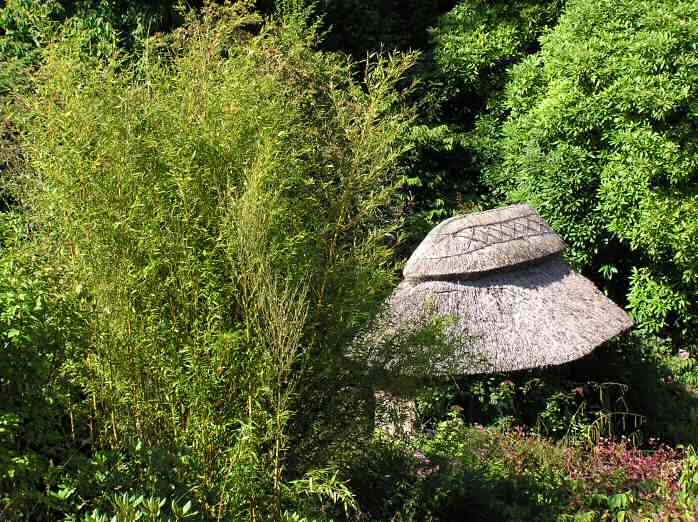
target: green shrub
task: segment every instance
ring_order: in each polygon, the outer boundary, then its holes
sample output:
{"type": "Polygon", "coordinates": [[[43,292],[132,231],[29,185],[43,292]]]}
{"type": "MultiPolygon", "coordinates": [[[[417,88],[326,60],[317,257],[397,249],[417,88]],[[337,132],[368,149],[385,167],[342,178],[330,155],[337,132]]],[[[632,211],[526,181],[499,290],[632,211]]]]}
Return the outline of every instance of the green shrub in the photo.
{"type": "Polygon", "coordinates": [[[21,80],[25,73],[24,69],[35,64],[40,53],[40,48],[48,43],[53,35],[58,21],[64,14],[63,5],[57,0],[43,1],[39,2],[31,0],[10,0],[4,7],[0,8],[0,67],[0,94],[4,93],[21,80]]]}
{"type": "MultiPolygon", "coordinates": [[[[440,75],[454,90],[451,95],[460,94],[486,100],[504,87],[506,69],[537,49],[539,36],[557,20],[562,4],[561,0],[548,1],[520,0],[513,2],[488,2],[480,0],[465,0],[440,18],[437,26],[432,33],[432,42],[434,46],[434,58],[440,75]]],[[[464,109],[481,109],[466,103],[464,109]]]]}
{"type": "Polygon", "coordinates": [[[493,204],[490,190],[482,183],[481,171],[488,168],[498,157],[499,126],[506,112],[502,106],[503,91],[509,67],[538,49],[537,39],[557,20],[563,2],[559,0],[547,2],[523,0],[514,2],[467,0],[459,3],[440,18],[431,33],[431,46],[425,55],[418,73],[420,84],[413,99],[420,113],[419,124],[410,128],[409,139],[415,144],[406,164],[406,196],[412,209],[405,231],[408,244],[414,245],[439,221],[453,214],[474,211],[493,204]]]}
{"type": "Polygon", "coordinates": [[[112,518],[99,511],[95,510],[83,518],[82,522],[107,522],[111,520],[118,522],[128,522],[142,520],[156,522],[178,522],[196,517],[198,513],[191,510],[191,501],[182,505],[172,500],[168,505],[165,499],[123,494],[113,496],[111,500],[114,513],[112,518]]]}
{"type": "Polygon", "coordinates": [[[9,214],[0,214],[3,243],[0,260],[0,512],[17,520],[20,514],[36,512],[52,506],[42,491],[52,467],[72,458],[79,440],[85,436],[85,431],[79,423],[80,409],[73,407],[81,392],[64,377],[72,372],[71,363],[82,356],[84,346],[81,341],[85,323],[74,294],[56,293],[57,282],[62,279],[61,269],[45,264],[45,258],[22,251],[12,239],[16,234],[15,229],[21,229],[21,220],[9,214]]]}
{"type": "Polygon", "coordinates": [[[280,24],[266,23],[237,3],[234,7],[204,9],[204,15],[168,37],[150,40],[137,62],[116,53],[102,62],[85,62],[81,41],[65,36],[64,42],[50,49],[34,82],[35,94],[23,100],[28,110],[16,116],[23,126],[22,145],[29,163],[14,190],[31,219],[34,247],[47,250],[52,264],[70,273],[72,289],[89,302],[89,354],[81,363],[98,446],[125,450],[139,443],[173,452],[186,448],[196,471],[195,499],[206,517],[277,519],[303,491],[331,503],[352,501],[328,475],[316,474],[306,481],[285,468],[289,421],[305,388],[300,378],[333,363],[390,288],[394,278],[385,237],[398,218],[393,210],[397,183],[393,165],[405,149],[399,140],[409,119],[393,87],[413,62],[411,57],[377,57],[360,83],[353,80],[353,65],[343,58],[314,51],[315,36],[303,24],[304,16],[291,9],[280,24]]]}
{"type": "Polygon", "coordinates": [[[102,0],[95,2],[84,0],[75,1],[57,0],[9,0],[0,12],[0,94],[4,93],[25,80],[28,70],[40,63],[42,50],[60,33],[70,32],[75,38],[79,38],[87,55],[108,55],[112,53],[115,46],[130,48],[138,47],[149,34],[170,28],[181,21],[175,9],[177,2],[166,0],[151,2],[126,2],[122,0],[102,0]]]}
{"type": "Polygon", "coordinates": [[[520,432],[506,432],[478,427],[467,427],[455,414],[437,426],[433,437],[415,441],[411,444],[377,437],[356,461],[352,470],[352,482],[365,519],[380,521],[426,521],[467,519],[478,520],[555,520],[555,515],[563,511],[567,494],[561,487],[564,483],[564,451],[538,437],[525,436],[520,432]]]}
{"type": "Polygon", "coordinates": [[[609,290],[627,294],[628,304],[641,328],[652,333],[670,331],[677,337],[695,338],[698,303],[695,291],[698,273],[696,180],[698,160],[696,138],[698,72],[696,53],[698,42],[697,10],[695,2],[667,0],[661,2],[576,0],[568,3],[557,27],[541,39],[541,51],[513,68],[507,89],[506,108],[512,112],[504,125],[500,164],[488,172],[488,181],[510,201],[527,201],[534,205],[570,245],[568,258],[600,279],[610,280],[609,290]]]}
{"type": "Polygon", "coordinates": [[[501,429],[466,426],[456,413],[438,424],[433,437],[415,441],[411,444],[376,439],[356,465],[354,476],[361,479],[356,490],[365,517],[374,520],[455,520],[459,519],[528,521],[533,520],[566,521],[579,520],[693,520],[698,506],[695,450],[673,449],[661,446],[642,451],[626,441],[601,440],[591,449],[565,447],[522,429],[501,429]]]}

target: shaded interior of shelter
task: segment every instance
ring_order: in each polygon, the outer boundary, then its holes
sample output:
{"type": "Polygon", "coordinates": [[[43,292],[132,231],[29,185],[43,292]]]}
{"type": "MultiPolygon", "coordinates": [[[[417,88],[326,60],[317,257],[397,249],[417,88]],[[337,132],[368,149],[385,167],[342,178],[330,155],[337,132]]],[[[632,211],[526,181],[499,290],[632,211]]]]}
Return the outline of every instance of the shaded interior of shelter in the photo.
{"type": "Polygon", "coordinates": [[[387,389],[393,389],[399,392],[404,388],[410,390],[416,387],[454,385],[460,388],[466,388],[469,381],[490,377],[494,380],[501,379],[501,381],[516,379],[550,378],[574,381],[603,380],[617,377],[618,372],[616,367],[620,362],[615,344],[626,336],[622,336],[615,339],[611,339],[590,353],[578,359],[563,364],[492,373],[484,371],[467,375],[442,375],[404,376],[396,375],[382,368],[371,368],[369,382],[377,382],[387,389]]]}
{"type": "MultiPolygon", "coordinates": [[[[421,428],[429,432],[448,411],[457,411],[466,424],[489,425],[509,415],[515,425],[538,426],[539,417],[546,409],[552,394],[565,394],[568,399],[567,406],[572,414],[583,402],[587,413],[616,411],[614,435],[630,436],[639,430],[654,434],[662,443],[685,444],[694,436],[685,430],[685,414],[698,408],[698,395],[688,387],[665,378],[671,370],[644,358],[640,352],[631,348],[636,341],[630,336],[621,336],[604,344],[583,358],[562,365],[507,372],[452,377],[448,379],[422,379],[418,385],[419,389],[449,390],[448,401],[442,404],[442,409],[432,417],[430,412],[420,411],[421,428]],[[509,385],[513,391],[511,400],[493,405],[472,393],[478,383],[483,383],[491,389],[509,385]],[[540,388],[528,394],[522,392],[530,382],[538,382],[540,388]]],[[[641,447],[651,447],[646,439],[632,440],[641,447]]]]}
{"type": "MultiPolygon", "coordinates": [[[[491,378],[493,383],[501,383],[512,382],[519,387],[527,382],[537,379],[545,383],[553,383],[560,389],[579,389],[578,402],[585,400],[597,401],[599,399],[592,396],[588,388],[591,383],[615,383],[618,376],[614,370],[617,358],[610,341],[584,357],[561,365],[490,374],[482,374],[454,377],[447,381],[431,381],[432,386],[453,385],[457,390],[455,400],[452,404],[461,414],[466,423],[487,425],[494,421],[493,417],[507,413],[497,410],[487,411],[476,397],[463,392],[471,388],[472,382],[487,377],[491,378]]],[[[527,403],[527,407],[518,407],[517,414],[521,417],[525,425],[536,426],[537,416],[545,407],[543,402],[546,398],[541,394],[538,398],[535,393],[530,397],[521,397],[521,391],[515,393],[516,402],[527,403]],[[539,408],[535,408],[536,402],[540,402],[539,408]]],[[[607,406],[619,397],[611,396],[603,406],[607,406]]],[[[631,400],[627,410],[631,413],[632,403],[631,400]]],[[[518,405],[510,405],[516,409],[518,405]]]]}

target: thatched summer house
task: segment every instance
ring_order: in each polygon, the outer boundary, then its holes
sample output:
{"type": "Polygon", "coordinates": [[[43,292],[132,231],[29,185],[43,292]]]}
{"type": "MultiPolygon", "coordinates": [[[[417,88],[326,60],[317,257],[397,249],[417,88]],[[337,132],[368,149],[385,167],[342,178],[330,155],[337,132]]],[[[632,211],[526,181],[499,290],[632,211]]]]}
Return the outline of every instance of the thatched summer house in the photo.
{"type": "Polygon", "coordinates": [[[413,253],[403,271],[404,279],[387,302],[384,311],[364,341],[366,363],[396,376],[417,378],[423,376],[452,376],[511,371],[563,364],[583,357],[608,340],[630,328],[632,324],[630,317],[596,288],[590,281],[573,271],[561,257],[566,245],[535,210],[527,205],[516,205],[452,218],[436,226],[413,253]],[[423,335],[430,328],[439,330],[435,336],[423,335]]]}

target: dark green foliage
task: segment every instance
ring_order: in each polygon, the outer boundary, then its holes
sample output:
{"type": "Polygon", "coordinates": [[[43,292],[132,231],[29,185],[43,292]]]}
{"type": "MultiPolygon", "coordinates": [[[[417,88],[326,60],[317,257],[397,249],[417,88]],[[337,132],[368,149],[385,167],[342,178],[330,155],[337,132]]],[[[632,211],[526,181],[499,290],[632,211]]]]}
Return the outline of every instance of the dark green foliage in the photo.
{"type": "Polygon", "coordinates": [[[514,2],[496,1],[466,0],[442,17],[433,33],[434,58],[441,80],[448,86],[447,94],[450,98],[447,108],[452,111],[446,118],[463,126],[472,121],[474,114],[488,108],[488,104],[496,100],[496,96],[504,87],[507,68],[538,49],[538,37],[555,22],[563,4],[562,0],[547,1],[519,0],[514,2]]]}
{"type": "Polygon", "coordinates": [[[695,188],[698,170],[697,127],[698,59],[696,53],[698,41],[697,4],[670,0],[658,2],[629,1],[619,2],[577,0],[569,3],[556,29],[541,39],[541,51],[513,69],[505,106],[512,112],[503,129],[501,164],[487,173],[489,182],[511,201],[530,201],[570,245],[569,257],[575,264],[609,280],[620,291],[627,289],[628,304],[641,328],[650,332],[670,332],[677,339],[695,337],[697,305],[696,296],[698,209],[695,188]]]}
{"type": "Polygon", "coordinates": [[[570,444],[591,447],[602,437],[627,437],[642,447],[652,440],[659,440],[673,445],[698,443],[698,396],[694,391],[698,381],[695,358],[685,351],[673,356],[670,343],[664,340],[637,334],[615,341],[583,360],[571,363],[562,367],[495,375],[469,377],[451,385],[424,389],[418,397],[418,410],[421,422],[429,429],[442,420],[449,409],[455,407],[466,422],[504,427],[527,426],[541,435],[570,444]]]}
{"type": "Polygon", "coordinates": [[[24,81],[28,69],[39,64],[43,47],[49,44],[59,33],[70,34],[80,40],[86,54],[105,57],[113,53],[116,47],[137,48],[149,36],[159,31],[171,29],[183,20],[176,10],[177,1],[167,0],[129,2],[122,0],[100,0],[96,2],[88,0],[10,0],[0,10],[0,95],[18,83],[24,81]]]}
{"type": "MultiPolygon", "coordinates": [[[[172,512],[186,504],[197,506],[191,490],[198,486],[195,477],[198,469],[190,454],[169,452],[162,449],[146,449],[140,444],[128,450],[120,451],[98,450],[88,456],[83,452],[70,447],[69,439],[65,436],[59,445],[68,450],[65,457],[46,462],[32,484],[28,484],[24,490],[10,490],[6,498],[8,502],[4,512],[17,520],[54,520],[69,516],[80,521],[85,513],[119,513],[124,495],[133,509],[139,507],[136,502],[139,497],[159,499],[162,520],[173,519],[172,512]]],[[[119,520],[136,520],[128,516],[119,520]]]]}
{"type": "Polygon", "coordinates": [[[698,506],[695,477],[697,460],[695,453],[655,446],[649,451],[640,451],[625,441],[615,442],[601,439],[592,449],[565,447],[522,429],[506,430],[465,425],[455,413],[437,426],[432,436],[407,443],[394,440],[375,439],[351,470],[358,483],[355,488],[365,518],[378,521],[495,520],[530,521],[627,520],[657,520],[665,516],[669,520],[692,520],[698,506]]]}
{"type": "Polygon", "coordinates": [[[498,124],[506,114],[501,103],[508,67],[538,49],[537,38],[554,23],[561,9],[562,1],[542,2],[530,0],[512,2],[468,0],[459,4],[439,19],[431,34],[432,50],[425,55],[420,72],[421,87],[417,91],[415,103],[419,109],[420,121],[410,130],[410,138],[415,144],[406,166],[407,194],[413,209],[407,230],[408,236],[413,241],[422,237],[431,226],[454,213],[470,211],[493,204],[488,188],[482,184],[481,173],[493,160],[493,150],[497,145],[498,124]]]}
{"type": "Polygon", "coordinates": [[[0,10],[0,94],[4,93],[24,77],[25,69],[37,62],[41,46],[45,45],[50,41],[58,21],[63,17],[65,12],[61,3],[56,0],[37,2],[30,0],[17,0],[10,2],[0,10]]]}
{"type": "Polygon", "coordinates": [[[62,278],[61,272],[46,264],[41,255],[29,255],[10,245],[14,227],[20,227],[20,220],[3,213],[1,224],[6,239],[0,260],[0,512],[12,517],[54,508],[51,498],[44,496],[42,490],[54,467],[72,458],[79,441],[88,435],[84,427],[77,424],[81,409],[71,407],[81,395],[79,386],[69,384],[66,377],[73,373],[73,362],[81,358],[84,348],[82,336],[85,324],[74,293],[60,294],[54,291],[56,281],[62,278]]]}
{"type": "Polygon", "coordinates": [[[620,377],[612,372],[594,372],[589,370],[593,363],[587,365],[573,364],[561,370],[526,371],[513,374],[478,376],[460,380],[452,386],[424,390],[419,396],[418,409],[421,423],[429,429],[445,418],[445,411],[458,411],[467,423],[485,425],[496,425],[501,427],[528,426],[541,435],[570,444],[592,445],[601,437],[633,437],[638,443],[647,437],[658,436],[656,431],[644,430],[646,403],[637,404],[630,399],[632,393],[628,386],[613,379],[620,377]]]}
{"type": "Polygon", "coordinates": [[[429,40],[428,30],[436,21],[437,16],[453,6],[455,0],[410,0],[406,1],[386,0],[320,0],[316,5],[317,12],[323,19],[323,24],[328,32],[323,45],[329,49],[346,51],[361,60],[368,53],[380,50],[407,50],[424,48],[429,40]]]}
{"type": "MultiPolygon", "coordinates": [[[[469,152],[463,166],[470,176],[482,183],[482,175],[496,160],[500,136],[499,126],[508,113],[503,101],[503,93],[511,66],[539,49],[538,38],[555,25],[564,4],[563,0],[496,2],[469,0],[462,3],[442,18],[433,35],[434,55],[439,81],[443,85],[439,120],[448,122],[459,135],[460,146],[469,152]]],[[[478,186],[478,193],[487,207],[493,204],[489,189],[478,186]]]]}
{"type": "Polygon", "coordinates": [[[677,354],[673,354],[671,343],[666,339],[636,334],[612,344],[611,348],[601,362],[606,378],[626,383],[629,388],[625,398],[631,411],[641,414],[643,418],[641,429],[645,441],[654,438],[673,444],[698,444],[698,397],[695,386],[697,381],[696,359],[683,349],[677,354]]]}
{"type": "Polygon", "coordinates": [[[493,520],[555,520],[567,496],[561,487],[563,480],[561,465],[562,452],[557,448],[542,444],[535,439],[528,441],[521,438],[516,448],[511,444],[515,438],[479,428],[467,428],[453,415],[449,420],[440,423],[433,438],[406,445],[395,441],[377,440],[367,450],[364,458],[358,461],[352,474],[357,480],[356,492],[365,516],[371,520],[381,521],[402,520],[409,521],[468,520],[482,521],[493,520]],[[525,461],[527,470],[515,469],[512,456],[519,465],[525,461]]]}

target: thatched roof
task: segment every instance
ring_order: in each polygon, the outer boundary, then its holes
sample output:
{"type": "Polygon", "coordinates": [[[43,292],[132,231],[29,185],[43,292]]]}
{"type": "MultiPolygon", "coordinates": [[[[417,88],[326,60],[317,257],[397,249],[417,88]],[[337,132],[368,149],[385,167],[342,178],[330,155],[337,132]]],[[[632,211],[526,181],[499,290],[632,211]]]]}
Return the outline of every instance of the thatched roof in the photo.
{"type": "Polygon", "coordinates": [[[403,375],[421,376],[457,375],[509,371],[563,364],[587,355],[600,345],[631,327],[632,321],[628,315],[599,291],[592,282],[571,270],[559,253],[565,245],[536,212],[524,204],[449,220],[434,228],[410,259],[405,270],[406,278],[393,293],[370,333],[363,339],[364,357],[369,365],[403,375]],[[439,328],[443,342],[435,343],[418,332],[432,328],[435,323],[439,328]]]}
{"type": "Polygon", "coordinates": [[[407,262],[403,272],[406,279],[421,280],[451,279],[456,276],[462,279],[474,279],[485,273],[510,268],[516,265],[530,263],[550,255],[562,252],[566,245],[534,209],[527,205],[516,205],[452,218],[433,228],[407,262]]]}

